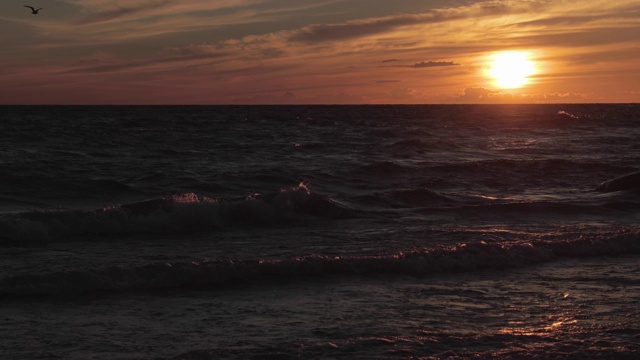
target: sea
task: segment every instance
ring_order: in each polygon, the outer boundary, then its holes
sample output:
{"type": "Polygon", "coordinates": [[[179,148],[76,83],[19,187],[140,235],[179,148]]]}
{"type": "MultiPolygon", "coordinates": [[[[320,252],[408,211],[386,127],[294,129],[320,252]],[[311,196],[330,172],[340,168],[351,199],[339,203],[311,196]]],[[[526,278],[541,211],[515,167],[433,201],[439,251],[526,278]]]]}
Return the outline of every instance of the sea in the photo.
{"type": "Polygon", "coordinates": [[[157,360],[281,359],[640,359],[640,142],[640,104],[551,104],[545,105],[171,106],[0,106],[0,359],[148,359],[157,360]],[[631,174],[621,188],[601,188],[601,183],[631,174]]]}

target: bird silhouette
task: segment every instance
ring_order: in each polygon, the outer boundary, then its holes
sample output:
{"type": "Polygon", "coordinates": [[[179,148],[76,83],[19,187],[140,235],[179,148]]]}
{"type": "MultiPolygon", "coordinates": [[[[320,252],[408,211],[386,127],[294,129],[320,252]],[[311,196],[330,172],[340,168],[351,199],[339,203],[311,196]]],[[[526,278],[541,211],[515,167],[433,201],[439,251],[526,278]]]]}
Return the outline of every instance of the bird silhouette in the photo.
{"type": "Polygon", "coordinates": [[[26,5],[23,6],[29,8],[30,8],[32,12],[33,15],[38,14],[39,10],[40,10],[44,9],[42,8],[35,9],[34,7],[26,5]]]}

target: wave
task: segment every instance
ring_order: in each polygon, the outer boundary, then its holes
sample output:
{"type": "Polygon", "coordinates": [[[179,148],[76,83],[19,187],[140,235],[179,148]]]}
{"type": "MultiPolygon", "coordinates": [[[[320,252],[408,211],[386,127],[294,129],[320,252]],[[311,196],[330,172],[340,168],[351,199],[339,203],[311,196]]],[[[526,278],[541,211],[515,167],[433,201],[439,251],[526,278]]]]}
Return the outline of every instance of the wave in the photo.
{"type": "Polygon", "coordinates": [[[281,224],[303,219],[310,216],[324,218],[345,218],[355,215],[352,210],[323,195],[313,193],[302,183],[295,187],[263,194],[259,193],[244,197],[225,199],[210,198],[192,193],[183,193],[167,197],[125,204],[108,206],[98,210],[72,210],[38,211],[0,215],[0,245],[31,246],[36,244],[73,238],[110,235],[183,233],[204,232],[220,228],[238,226],[248,227],[281,224]]]}
{"type": "Polygon", "coordinates": [[[389,161],[380,161],[360,167],[357,172],[363,172],[367,174],[380,175],[391,176],[389,175],[400,174],[413,173],[419,170],[412,167],[399,164],[395,162],[389,161]]]}
{"type": "Polygon", "coordinates": [[[388,209],[412,209],[419,212],[449,212],[461,215],[479,217],[490,217],[501,216],[510,217],[516,215],[536,215],[548,217],[551,222],[559,214],[564,219],[586,215],[605,216],[624,216],[633,215],[640,211],[640,191],[631,190],[618,194],[599,194],[588,191],[573,194],[569,197],[550,194],[540,194],[537,199],[520,199],[508,197],[494,197],[480,194],[450,193],[443,193],[424,187],[412,188],[370,193],[351,197],[351,202],[365,208],[380,207],[388,209]]]}
{"type": "Polygon", "coordinates": [[[508,243],[493,243],[481,242],[438,247],[405,252],[390,253],[372,256],[337,256],[313,255],[281,259],[262,260],[234,259],[168,263],[155,263],[137,267],[112,267],[94,270],[87,269],[43,274],[10,276],[0,280],[0,298],[35,295],[62,295],[103,292],[148,291],[166,289],[214,289],[226,286],[253,283],[302,281],[330,277],[395,275],[426,276],[439,273],[452,273],[482,270],[515,268],[565,258],[630,255],[640,253],[640,230],[626,230],[613,233],[581,234],[572,239],[557,240],[541,238],[537,240],[508,243]]]}
{"type": "Polygon", "coordinates": [[[640,210],[640,203],[628,201],[608,202],[597,204],[585,204],[549,201],[530,201],[514,202],[495,199],[492,203],[466,205],[448,209],[461,212],[471,212],[481,214],[502,214],[506,215],[521,214],[539,214],[546,215],[551,214],[574,215],[578,216],[583,214],[602,215],[612,215],[611,211],[630,212],[634,212],[640,210]]]}
{"type": "Polygon", "coordinates": [[[408,163],[393,161],[377,161],[353,169],[351,175],[362,179],[368,182],[375,182],[385,179],[403,179],[410,180],[419,178],[437,180],[446,183],[464,184],[475,187],[502,188],[506,186],[534,186],[588,189],[592,189],[600,182],[603,177],[609,177],[613,174],[624,174],[638,169],[625,165],[593,161],[579,161],[568,159],[509,159],[492,159],[457,162],[439,162],[428,159],[408,163]]]}
{"type": "Polygon", "coordinates": [[[442,140],[433,140],[429,141],[415,138],[406,139],[397,141],[387,146],[392,149],[411,150],[421,150],[425,151],[444,150],[450,151],[460,149],[463,147],[461,145],[453,142],[449,142],[442,140]]]}
{"type": "Polygon", "coordinates": [[[49,176],[33,175],[18,175],[4,174],[0,176],[0,188],[2,188],[2,192],[13,193],[26,193],[25,189],[40,189],[40,191],[49,194],[70,193],[111,195],[126,194],[133,194],[142,192],[125,182],[111,179],[102,179],[98,178],[88,179],[66,179],[62,180],[58,179],[53,175],[49,176]]]}
{"type": "Polygon", "coordinates": [[[560,118],[576,120],[581,118],[580,117],[576,115],[570,113],[563,110],[561,110],[557,112],[557,117],[560,118]]]}
{"type": "Polygon", "coordinates": [[[461,173],[468,171],[475,172],[480,170],[491,171],[502,173],[507,173],[515,170],[519,170],[536,174],[548,174],[556,172],[560,173],[575,172],[593,173],[596,172],[615,172],[628,171],[629,167],[623,167],[613,164],[598,162],[587,162],[564,159],[491,159],[485,160],[467,162],[456,164],[449,164],[432,166],[432,170],[461,173]]]}
{"type": "Polygon", "coordinates": [[[357,196],[353,198],[357,203],[376,206],[374,205],[396,208],[417,207],[430,206],[428,207],[441,206],[447,204],[456,203],[455,199],[451,197],[427,188],[411,188],[409,189],[403,189],[357,196]]]}
{"type": "Polygon", "coordinates": [[[640,188],[640,172],[635,172],[613,179],[609,180],[603,183],[594,190],[598,192],[612,192],[636,189],[640,188]]]}

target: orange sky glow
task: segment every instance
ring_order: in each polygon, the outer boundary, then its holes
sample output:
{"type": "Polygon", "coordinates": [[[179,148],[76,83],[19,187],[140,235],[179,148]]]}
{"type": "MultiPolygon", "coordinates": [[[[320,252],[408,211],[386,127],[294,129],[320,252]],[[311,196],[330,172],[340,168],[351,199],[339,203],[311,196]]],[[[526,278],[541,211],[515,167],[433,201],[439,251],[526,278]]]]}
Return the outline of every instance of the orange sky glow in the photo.
{"type": "Polygon", "coordinates": [[[0,5],[0,104],[428,104],[491,103],[640,103],[640,0],[595,0],[585,1],[515,0],[459,1],[377,0],[31,0],[25,4],[44,8],[36,16],[20,2],[3,1],[0,5]],[[533,68],[517,86],[501,86],[498,80],[489,76],[497,54],[503,52],[525,53],[533,68]]]}

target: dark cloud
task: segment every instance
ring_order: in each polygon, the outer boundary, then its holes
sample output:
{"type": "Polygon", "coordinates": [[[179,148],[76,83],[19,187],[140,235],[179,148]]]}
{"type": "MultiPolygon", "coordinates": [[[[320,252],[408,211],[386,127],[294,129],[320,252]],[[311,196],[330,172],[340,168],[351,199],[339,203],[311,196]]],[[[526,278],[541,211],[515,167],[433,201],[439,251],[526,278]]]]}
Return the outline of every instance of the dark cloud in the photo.
{"type": "Polygon", "coordinates": [[[631,27],[613,27],[593,29],[587,29],[580,31],[536,34],[534,35],[514,36],[510,40],[523,46],[537,46],[542,43],[548,46],[584,46],[607,45],[611,44],[637,41],[640,37],[640,27],[635,26],[631,27]]]}
{"type": "Polygon", "coordinates": [[[631,20],[636,20],[639,12],[640,12],[640,5],[632,5],[615,11],[607,11],[603,9],[604,11],[596,15],[582,16],[560,16],[521,22],[509,25],[507,26],[542,26],[547,27],[552,26],[579,25],[583,26],[593,22],[606,20],[611,21],[612,19],[631,20]]]}
{"type": "Polygon", "coordinates": [[[452,61],[429,61],[425,62],[423,61],[410,66],[410,67],[415,68],[439,67],[448,66],[456,66],[461,65],[452,61]]]}
{"type": "Polygon", "coordinates": [[[228,55],[222,52],[218,53],[200,52],[185,53],[177,54],[171,52],[175,49],[167,49],[154,58],[149,58],[118,62],[114,61],[106,61],[106,63],[85,67],[76,68],[66,72],[71,73],[103,73],[114,72],[136,68],[141,68],[159,64],[175,63],[198,60],[221,58],[228,55]]]}
{"type": "Polygon", "coordinates": [[[426,18],[434,19],[434,15],[429,14],[425,15],[404,15],[361,21],[355,21],[339,24],[321,24],[308,26],[291,35],[288,40],[292,41],[307,42],[311,43],[315,42],[332,41],[354,38],[388,31],[396,27],[417,24],[428,20],[426,18]]]}
{"type": "Polygon", "coordinates": [[[608,50],[593,52],[586,56],[582,54],[571,54],[560,57],[558,59],[578,64],[589,64],[607,62],[615,62],[627,59],[640,59],[640,47],[630,47],[616,50],[608,50]]]}
{"type": "Polygon", "coordinates": [[[384,63],[393,62],[401,61],[398,59],[387,59],[389,60],[385,60],[381,61],[384,63]]]}
{"type": "Polygon", "coordinates": [[[111,20],[133,13],[137,12],[141,10],[141,8],[121,8],[113,10],[97,13],[82,19],[77,22],[76,21],[76,25],[85,25],[97,23],[104,22],[111,20]]]}
{"type": "Polygon", "coordinates": [[[599,19],[593,16],[561,16],[563,17],[558,17],[542,19],[538,19],[530,21],[520,22],[508,25],[509,26],[545,26],[543,27],[551,26],[583,24],[599,19]]]}
{"type": "Polygon", "coordinates": [[[324,24],[310,25],[295,32],[288,37],[288,41],[314,43],[329,41],[338,41],[387,32],[396,28],[407,26],[429,24],[471,17],[496,16],[507,13],[511,14],[529,11],[531,5],[521,4],[517,6],[493,2],[484,2],[467,7],[433,10],[429,12],[420,14],[408,14],[363,20],[353,21],[337,24],[324,24]]]}
{"type": "MultiPolygon", "coordinates": [[[[77,63],[77,67],[68,71],[70,73],[104,73],[121,71],[136,68],[143,68],[160,64],[164,64],[186,62],[204,60],[211,60],[220,61],[233,55],[233,48],[219,44],[192,44],[181,47],[174,47],[166,48],[152,56],[130,60],[118,60],[110,55],[98,52],[93,55],[83,59],[77,63]]],[[[281,57],[284,53],[282,50],[274,48],[259,48],[246,57],[257,60],[281,57]]]]}
{"type": "Polygon", "coordinates": [[[139,13],[148,12],[151,6],[156,9],[169,5],[175,1],[170,0],[162,0],[158,1],[154,1],[150,3],[138,4],[137,6],[121,7],[113,10],[98,12],[76,22],[76,25],[85,25],[103,22],[105,22],[122,17],[127,15],[139,13]]]}
{"type": "Polygon", "coordinates": [[[265,48],[258,51],[259,56],[266,59],[278,58],[284,56],[286,52],[282,50],[277,48],[265,48]]]}

